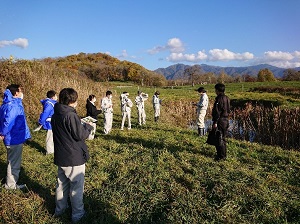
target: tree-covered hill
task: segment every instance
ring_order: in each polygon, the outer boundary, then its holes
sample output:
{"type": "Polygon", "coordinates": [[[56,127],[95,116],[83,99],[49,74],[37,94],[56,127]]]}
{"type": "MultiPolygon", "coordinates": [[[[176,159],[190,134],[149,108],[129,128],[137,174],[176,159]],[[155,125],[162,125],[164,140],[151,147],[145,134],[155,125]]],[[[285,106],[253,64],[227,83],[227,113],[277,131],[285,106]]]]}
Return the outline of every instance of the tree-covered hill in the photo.
{"type": "Polygon", "coordinates": [[[121,61],[107,54],[101,53],[79,53],[79,54],[56,58],[47,58],[40,60],[41,62],[71,71],[77,73],[84,75],[90,78],[95,81],[131,81],[142,86],[144,85],[151,86],[161,86],[165,84],[166,80],[164,76],[149,70],[138,64],[127,61],[121,61]]]}

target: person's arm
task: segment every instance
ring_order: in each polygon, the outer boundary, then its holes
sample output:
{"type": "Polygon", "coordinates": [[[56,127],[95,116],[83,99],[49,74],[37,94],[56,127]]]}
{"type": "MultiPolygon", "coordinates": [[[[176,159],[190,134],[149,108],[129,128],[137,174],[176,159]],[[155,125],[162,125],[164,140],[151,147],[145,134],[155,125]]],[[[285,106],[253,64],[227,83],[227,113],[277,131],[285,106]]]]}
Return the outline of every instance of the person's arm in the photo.
{"type": "Polygon", "coordinates": [[[217,128],[217,123],[220,117],[220,112],[221,114],[220,107],[220,99],[218,96],[215,101],[213,109],[212,114],[213,128],[217,128]]]}
{"type": "Polygon", "coordinates": [[[89,113],[93,116],[96,116],[102,112],[102,111],[97,109],[95,105],[91,105],[91,109],[90,107],[91,111],[90,112],[92,113],[89,113]]]}
{"type": "Polygon", "coordinates": [[[51,104],[47,103],[45,103],[43,110],[43,111],[40,115],[39,123],[40,125],[44,125],[46,121],[50,116],[53,110],[53,106],[51,104]]]}
{"type": "Polygon", "coordinates": [[[15,123],[17,113],[13,107],[8,107],[5,113],[5,115],[3,121],[3,129],[1,135],[5,137],[11,130],[15,123]]]}
{"type": "Polygon", "coordinates": [[[87,139],[90,133],[93,129],[93,127],[87,123],[83,124],[82,125],[81,120],[78,115],[74,113],[75,114],[70,114],[69,118],[70,120],[69,125],[70,123],[70,129],[72,137],[77,141],[81,141],[87,139]]]}

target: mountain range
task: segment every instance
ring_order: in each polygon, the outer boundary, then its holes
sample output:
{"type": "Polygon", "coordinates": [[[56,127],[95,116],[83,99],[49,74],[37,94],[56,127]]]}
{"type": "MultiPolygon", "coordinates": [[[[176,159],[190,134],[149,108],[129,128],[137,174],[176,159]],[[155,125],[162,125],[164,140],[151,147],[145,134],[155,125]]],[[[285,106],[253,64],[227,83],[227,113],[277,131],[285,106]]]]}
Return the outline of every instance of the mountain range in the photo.
{"type": "MultiPolygon", "coordinates": [[[[200,65],[200,66],[203,73],[207,73],[211,72],[217,75],[221,73],[221,72],[225,72],[226,74],[231,76],[249,74],[247,75],[256,76],[261,69],[266,69],[266,68],[273,72],[273,73],[276,78],[280,78],[284,75],[285,68],[281,68],[274,66],[266,64],[262,64],[253,66],[241,67],[227,67],[215,66],[203,64],[200,65]]],[[[191,67],[190,65],[180,64],[176,64],[165,68],[159,68],[153,71],[160,74],[161,74],[165,76],[167,80],[172,80],[179,79],[183,78],[184,70],[189,67],[191,67]]],[[[296,67],[298,68],[292,68],[298,71],[300,71],[300,67],[296,67]]]]}

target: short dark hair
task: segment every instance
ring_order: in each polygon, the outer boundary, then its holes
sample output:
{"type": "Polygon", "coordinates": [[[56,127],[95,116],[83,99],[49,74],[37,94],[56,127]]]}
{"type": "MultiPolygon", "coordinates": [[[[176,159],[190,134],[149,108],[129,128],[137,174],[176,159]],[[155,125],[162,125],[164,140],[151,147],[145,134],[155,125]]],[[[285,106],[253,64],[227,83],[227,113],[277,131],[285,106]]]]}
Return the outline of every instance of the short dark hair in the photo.
{"type": "Polygon", "coordinates": [[[61,90],[59,94],[59,103],[66,105],[69,105],[76,102],[78,98],[78,93],[72,88],[65,88],[61,90]]]}
{"type": "Polygon", "coordinates": [[[89,100],[90,101],[95,98],[95,95],[91,94],[91,96],[90,94],[88,98],[89,100]]]}
{"type": "Polygon", "coordinates": [[[6,89],[10,90],[11,93],[14,97],[16,93],[19,92],[20,92],[20,87],[21,89],[20,85],[16,84],[11,84],[7,86],[6,89]]]}
{"type": "Polygon", "coordinates": [[[129,92],[124,91],[123,94],[127,94],[129,92]]]}
{"type": "Polygon", "coordinates": [[[55,96],[56,95],[56,91],[52,90],[48,91],[46,95],[48,97],[46,98],[51,98],[55,96]]]}
{"type": "Polygon", "coordinates": [[[161,92],[157,91],[153,94],[158,95],[160,95],[160,93],[161,92]]]}
{"type": "Polygon", "coordinates": [[[225,90],[225,85],[221,83],[219,83],[215,85],[215,89],[220,92],[223,92],[224,94],[225,90]]]}
{"type": "Polygon", "coordinates": [[[112,95],[112,93],[109,89],[106,93],[106,96],[112,95]]]}

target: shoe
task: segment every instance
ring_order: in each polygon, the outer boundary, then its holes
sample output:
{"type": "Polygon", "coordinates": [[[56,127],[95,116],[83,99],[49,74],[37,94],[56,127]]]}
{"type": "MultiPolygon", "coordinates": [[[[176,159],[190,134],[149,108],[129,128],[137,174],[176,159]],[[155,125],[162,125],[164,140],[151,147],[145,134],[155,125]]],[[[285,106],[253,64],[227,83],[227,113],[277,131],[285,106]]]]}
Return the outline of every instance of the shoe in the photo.
{"type": "Polygon", "coordinates": [[[87,216],[87,214],[85,211],[84,213],[80,218],[72,219],[72,223],[74,224],[79,222],[87,216]]]}
{"type": "Polygon", "coordinates": [[[22,189],[27,187],[26,184],[17,184],[13,187],[9,187],[6,183],[4,187],[6,188],[4,189],[13,190],[18,189],[22,189]]]}
{"type": "Polygon", "coordinates": [[[16,189],[22,189],[27,187],[26,184],[18,184],[20,185],[16,185],[16,189]]]}

